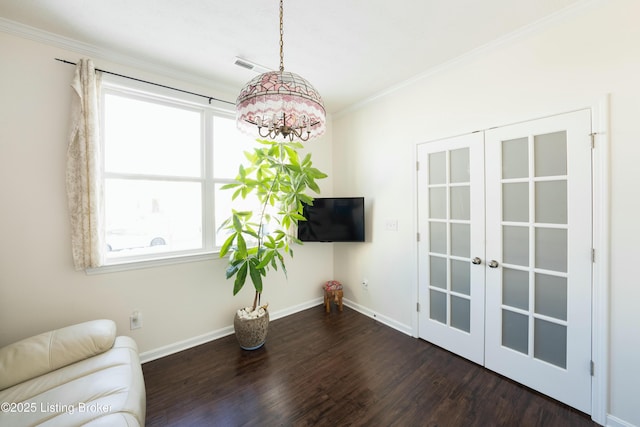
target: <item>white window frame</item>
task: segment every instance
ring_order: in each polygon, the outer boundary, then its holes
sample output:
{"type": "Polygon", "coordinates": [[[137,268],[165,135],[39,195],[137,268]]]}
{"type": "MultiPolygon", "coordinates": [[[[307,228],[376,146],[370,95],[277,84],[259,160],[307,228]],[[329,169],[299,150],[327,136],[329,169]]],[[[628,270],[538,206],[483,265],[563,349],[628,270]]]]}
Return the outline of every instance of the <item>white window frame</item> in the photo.
{"type": "MultiPolygon", "coordinates": [[[[222,242],[215,242],[215,185],[233,182],[232,178],[214,178],[213,163],[213,121],[215,116],[235,119],[235,112],[231,106],[209,105],[187,94],[179,94],[166,88],[148,86],[141,83],[127,81],[119,77],[103,76],[100,91],[100,100],[101,112],[100,125],[103,130],[105,114],[103,110],[105,95],[110,94],[136,99],[188,110],[201,112],[201,133],[200,152],[201,174],[199,178],[170,176],[105,173],[104,162],[101,166],[101,178],[104,183],[107,178],[142,179],[194,182],[202,182],[202,248],[198,249],[126,256],[119,259],[108,260],[104,253],[102,266],[86,270],[87,274],[96,274],[182,263],[206,260],[217,259],[222,242]]],[[[104,154],[105,143],[104,135],[101,135],[101,150],[104,154]]],[[[104,228],[101,233],[107,233],[104,228]]]]}

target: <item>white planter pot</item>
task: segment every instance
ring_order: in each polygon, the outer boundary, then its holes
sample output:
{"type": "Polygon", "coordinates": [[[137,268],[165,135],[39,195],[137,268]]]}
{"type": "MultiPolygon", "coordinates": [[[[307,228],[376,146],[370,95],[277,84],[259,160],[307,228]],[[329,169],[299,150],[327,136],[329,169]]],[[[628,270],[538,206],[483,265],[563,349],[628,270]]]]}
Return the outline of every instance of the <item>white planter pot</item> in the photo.
{"type": "Polygon", "coordinates": [[[265,309],[264,315],[256,318],[247,318],[241,317],[237,311],[234,320],[234,328],[236,337],[241,348],[245,350],[254,350],[262,347],[266,340],[269,322],[269,317],[268,310],[265,309]]]}

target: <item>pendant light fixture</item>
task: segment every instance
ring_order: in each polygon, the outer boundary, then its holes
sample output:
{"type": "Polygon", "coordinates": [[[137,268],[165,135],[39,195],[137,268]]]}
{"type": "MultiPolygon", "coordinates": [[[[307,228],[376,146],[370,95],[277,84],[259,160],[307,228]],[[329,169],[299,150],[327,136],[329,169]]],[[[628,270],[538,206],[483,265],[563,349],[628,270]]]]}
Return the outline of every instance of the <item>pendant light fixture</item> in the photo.
{"type": "Polygon", "coordinates": [[[278,138],[305,141],[315,138],[323,134],[326,128],[325,110],[322,99],[314,87],[306,80],[297,74],[284,71],[283,36],[283,0],[280,0],[280,66],[279,71],[271,71],[259,75],[247,83],[241,91],[236,101],[236,121],[238,129],[250,135],[274,140],[278,138]]]}

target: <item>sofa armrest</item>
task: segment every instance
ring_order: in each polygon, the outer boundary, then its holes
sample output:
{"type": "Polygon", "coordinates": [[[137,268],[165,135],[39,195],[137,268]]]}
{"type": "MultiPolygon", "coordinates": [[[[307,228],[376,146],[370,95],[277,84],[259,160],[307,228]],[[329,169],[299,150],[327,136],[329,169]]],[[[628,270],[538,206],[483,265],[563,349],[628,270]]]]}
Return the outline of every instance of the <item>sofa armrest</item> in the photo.
{"type": "Polygon", "coordinates": [[[30,379],[109,350],[113,346],[116,333],[116,327],[113,321],[104,319],[91,321],[62,328],[31,337],[4,347],[0,349],[0,391],[7,388],[30,379]]]}

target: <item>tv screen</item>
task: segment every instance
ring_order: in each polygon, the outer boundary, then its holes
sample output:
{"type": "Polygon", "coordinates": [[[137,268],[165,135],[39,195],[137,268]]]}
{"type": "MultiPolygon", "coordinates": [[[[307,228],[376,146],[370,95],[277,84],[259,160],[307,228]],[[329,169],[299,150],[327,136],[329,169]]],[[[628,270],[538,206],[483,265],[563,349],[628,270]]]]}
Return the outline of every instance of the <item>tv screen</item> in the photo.
{"type": "Polygon", "coordinates": [[[316,198],[312,205],[304,205],[304,215],[307,220],[298,222],[298,238],[303,241],[310,242],[365,242],[364,197],[341,197],[339,198],[316,198]]]}

